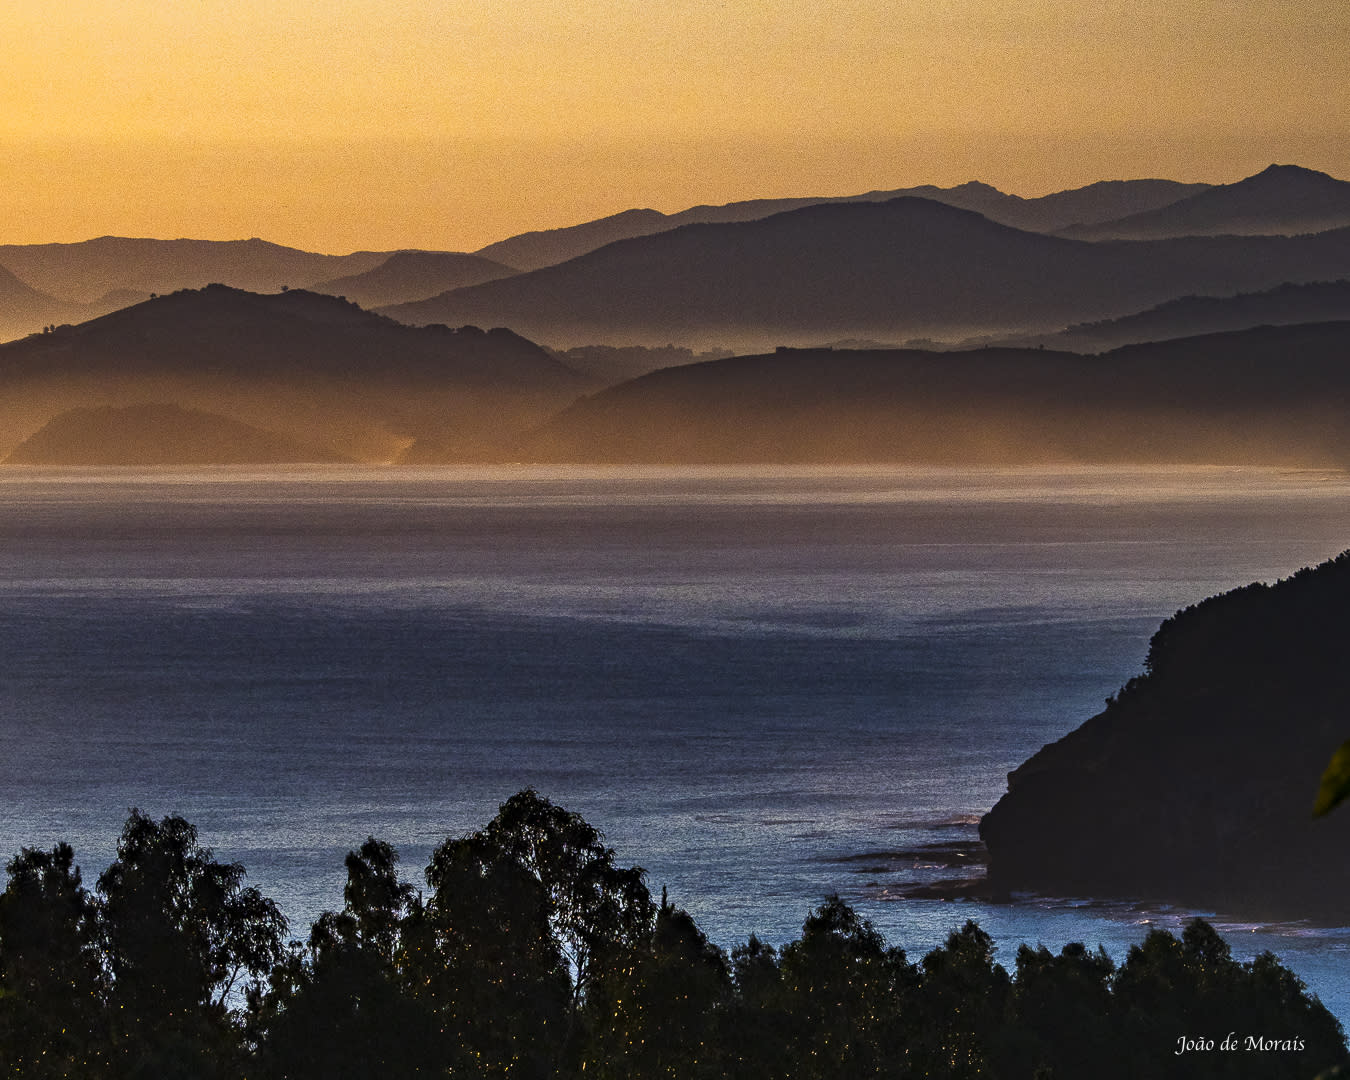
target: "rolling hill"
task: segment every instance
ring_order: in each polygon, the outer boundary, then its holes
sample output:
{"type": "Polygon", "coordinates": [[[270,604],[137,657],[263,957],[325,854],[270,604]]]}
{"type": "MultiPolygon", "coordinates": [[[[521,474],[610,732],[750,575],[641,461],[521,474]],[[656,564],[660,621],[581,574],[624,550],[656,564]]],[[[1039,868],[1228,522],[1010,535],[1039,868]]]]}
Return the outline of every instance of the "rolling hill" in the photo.
{"type": "Polygon", "coordinates": [[[309,291],[344,297],[365,308],[373,308],[424,299],[454,289],[506,277],[518,272],[511,267],[476,255],[441,252],[408,251],[394,253],[379,265],[368,271],[310,285],[309,291]]]}
{"type": "Polygon", "coordinates": [[[0,264],[0,342],[35,332],[47,325],[66,322],[81,315],[84,309],[78,305],[59,300],[28,285],[0,264]]]}
{"type": "Polygon", "coordinates": [[[476,253],[527,271],[567,261],[615,241],[665,232],[690,224],[713,224],[759,220],[779,213],[825,203],[889,201],[901,197],[919,197],[979,213],[993,221],[1032,231],[1053,231],[1081,223],[1095,223],[1161,207],[1208,188],[1206,184],[1183,184],[1166,180],[1102,181],[1084,187],[1029,199],[1004,193],[989,185],[974,181],[948,188],[927,185],[839,197],[809,197],[747,200],[717,206],[699,205],[671,215],[650,209],[634,209],[570,227],[527,232],[484,247],[476,253]]]}
{"type": "Polygon", "coordinates": [[[325,279],[365,272],[387,260],[390,252],[360,252],[342,256],[311,253],[259,240],[215,241],[186,239],[166,240],[107,236],[82,242],[23,245],[0,245],[0,263],[33,287],[67,301],[85,304],[96,302],[114,290],[130,290],[140,293],[161,293],[219,283],[254,291],[276,291],[283,286],[302,287],[325,279]]]}
{"type": "Polygon", "coordinates": [[[211,464],[220,465],[301,463],[333,463],[343,461],[338,455],[222,416],[172,405],[145,404],[120,407],[80,407],[58,415],[14,449],[3,462],[8,465],[72,466],[146,466],[211,464]]]}
{"type": "Polygon", "coordinates": [[[1098,352],[1128,344],[1162,340],[1269,325],[1282,325],[1350,319],[1350,280],[1283,285],[1269,290],[1224,297],[1186,296],[1120,319],[1076,325],[1054,335],[1040,335],[1014,342],[1022,346],[1035,345],[1081,352],[1098,352]]]}
{"type": "Polygon", "coordinates": [[[879,203],[836,203],[806,207],[750,222],[685,226],[673,231],[617,242],[562,264],[455,291],[425,301],[381,309],[402,322],[505,325],[556,348],[593,343],[728,347],[746,351],[773,345],[856,337],[895,341],[917,336],[957,338],[981,332],[1046,331],[1073,323],[1119,317],[1188,293],[1228,294],[1287,283],[1350,277],[1350,228],[1310,237],[1192,238],[1145,242],[1092,243],[1012,229],[969,211],[908,197],[879,203]]]}
{"type": "Polygon", "coordinates": [[[437,326],[414,329],[367,312],[347,301],[299,290],[263,296],[219,285],[174,293],[83,323],[0,346],[0,452],[7,452],[55,416],[76,407],[162,403],[211,412],[356,461],[394,460],[415,439],[442,446],[448,454],[469,458],[494,453],[501,442],[545,418],[590,385],[587,380],[511,331],[437,326]]]}
{"type": "Polygon", "coordinates": [[[1350,459],[1350,321],[1248,330],[1124,348],[1095,357],[1042,349],[988,349],[963,352],[794,350],[667,368],[580,399],[529,435],[518,451],[522,461],[663,463],[888,462],[943,464],[1063,463],[1068,462],[1273,463],[1344,466],[1350,459]]]}

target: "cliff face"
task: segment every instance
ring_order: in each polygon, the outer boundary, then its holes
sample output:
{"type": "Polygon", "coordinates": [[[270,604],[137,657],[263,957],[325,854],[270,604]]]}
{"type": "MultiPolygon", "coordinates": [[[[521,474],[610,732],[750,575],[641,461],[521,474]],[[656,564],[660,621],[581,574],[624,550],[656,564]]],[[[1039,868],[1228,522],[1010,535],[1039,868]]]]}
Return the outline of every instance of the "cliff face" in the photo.
{"type": "Polygon", "coordinates": [[[1350,556],[1350,552],[1270,586],[1255,584],[1204,601],[1165,620],[1151,642],[1144,672],[1108,701],[1106,710],[1064,738],[1047,746],[1009,775],[1009,791],[981,822],[980,832],[989,850],[989,882],[996,892],[1027,891],[1056,895],[1126,897],[1170,901],[1258,917],[1305,918],[1337,925],[1350,924],[1350,816],[1342,811],[1314,821],[1311,811],[1321,771],[1350,728],[1350,556]]]}

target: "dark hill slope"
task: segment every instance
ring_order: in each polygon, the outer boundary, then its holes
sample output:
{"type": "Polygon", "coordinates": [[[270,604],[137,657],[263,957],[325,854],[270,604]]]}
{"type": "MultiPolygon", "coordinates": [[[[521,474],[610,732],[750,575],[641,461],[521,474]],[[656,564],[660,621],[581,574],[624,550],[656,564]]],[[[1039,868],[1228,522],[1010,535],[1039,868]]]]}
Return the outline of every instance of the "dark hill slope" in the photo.
{"type": "Polygon", "coordinates": [[[510,276],[518,271],[501,263],[475,255],[439,252],[410,251],[395,253],[377,267],[366,272],[309,285],[310,291],[345,297],[366,309],[423,299],[454,289],[510,276]]]}
{"type": "Polygon", "coordinates": [[[1048,347],[1093,352],[1139,342],[1155,341],[1269,325],[1281,325],[1350,319],[1350,280],[1283,285],[1269,290],[1226,297],[1187,296],[1121,319],[1071,327],[1059,334],[1038,339],[1048,347]]]}
{"type": "Polygon", "coordinates": [[[586,462],[860,462],[999,463],[1022,462],[1246,462],[1342,464],[1350,461],[1350,322],[1248,330],[1123,349],[1097,357],[1041,350],[988,349],[957,352],[788,350],[664,369],[582,399],[534,432],[519,451],[528,460],[586,462]]]}
{"type": "Polygon", "coordinates": [[[1209,189],[1212,185],[1201,183],[1184,183],[1161,179],[1103,181],[1034,198],[1017,200],[986,214],[994,220],[1019,228],[1047,232],[1056,231],[1078,224],[1093,224],[1162,208],[1209,189]]]}
{"type": "Polygon", "coordinates": [[[662,232],[674,227],[668,224],[669,216],[653,209],[629,210],[572,226],[546,230],[533,230],[488,245],[474,254],[524,270],[531,270],[563,262],[616,241],[662,232]]]}
{"type": "Polygon", "coordinates": [[[49,324],[67,322],[81,311],[78,305],[67,303],[31,287],[0,264],[0,341],[23,336],[49,324]]]}
{"type": "Polygon", "coordinates": [[[1166,206],[1095,225],[1086,225],[1065,230],[1066,234],[1086,239],[1148,239],[1193,235],[1294,235],[1350,226],[1350,184],[1324,173],[1295,166],[1272,165],[1262,172],[1232,184],[1216,186],[1166,206]]]}
{"type": "Polygon", "coordinates": [[[330,452],[217,415],[170,405],[147,404],[117,408],[112,406],[79,408],[58,415],[18,446],[4,462],[11,465],[74,466],[146,466],[212,464],[221,465],[338,462],[343,459],[330,452]]]}
{"type": "Polygon", "coordinates": [[[555,347],[596,342],[660,345],[673,341],[700,347],[722,344],[744,349],[785,342],[855,337],[887,339],[988,330],[1037,329],[1124,315],[1180,295],[1260,289],[1288,281],[1326,280],[1350,275],[1350,229],[1306,238],[1198,238],[1140,243],[1095,244],[1015,230],[966,211],[920,199],[906,198],[883,203],[851,203],[815,206],[745,223],[687,226],[670,232],[615,243],[569,262],[384,310],[401,321],[506,325],[555,347]]]}
{"type": "Polygon", "coordinates": [[[685,225],[750,221],[813,205],[846,202],[882,202],[909,195],[980,213],[994,221],[1029,230],[1052,231],[1078,223],[1096,223],[1163,206],[1209,187],[1204,184],[1182,184],[1167,180],[1101,181],[1084,187],[1029,199],[1004,193],[987,184],[971,182],[948,188],[926,185],[840,197],[807,197],[749,200],[720,205],[699,205],[671,215],[649,209],[631,210],[574,226],[524,233],[487,246],[477,253],[529,271],[563,262],[616,241],[670,231],[685,225]]]}
{"type": "Polygon", "coordinates": [[[1334,749],[1350,734],[1345,702],[1350,696],[1350,557],[1349,553],[1273,585],[1254,584],[1204,601],[1165,621],[1151,642],[1143,675],[1129,682],[1101,713],[1058,742],[1048,745],[1009,775],[1009,791],[981,822],[981,834],[989,850],[989,878],[994,888],[1060,895],[1162,899],[1258,917],[1308,918],[1334,925],[1350,924],[1350,815],[1343,812],[1315,821],[1310,814],[1320,775],[1334,749]]]}
{"type": "Polygon", "coordinates": [[[381,264],[391,253],[361,252],[340,256],[312,253],[255,239],[234,241],[103,237],[83,242],[0,246],[0,262],[34,287],[65,300],[91,304],[113,290],[124,289],[142,293],[159,293],[220,283],[255,291],[276,291],[283,286],[302,287],[321,280],[363,272],[381,264]]]}
{"type": "Polygon", "coordinates": [[[572,400],[588,383],[535,345],[508,331],[434,326],[414,330],[338,299],[298,290],[266,296],[213,285],[202,290],[178,292],[77,325],[0,347],[0,448],[11,447],[56,414],[81,405],[123,405],[153,400],[210,411],[360,460],[388,460],[414,439],[437,439],[451,453],[477,455],[572,400]]]}

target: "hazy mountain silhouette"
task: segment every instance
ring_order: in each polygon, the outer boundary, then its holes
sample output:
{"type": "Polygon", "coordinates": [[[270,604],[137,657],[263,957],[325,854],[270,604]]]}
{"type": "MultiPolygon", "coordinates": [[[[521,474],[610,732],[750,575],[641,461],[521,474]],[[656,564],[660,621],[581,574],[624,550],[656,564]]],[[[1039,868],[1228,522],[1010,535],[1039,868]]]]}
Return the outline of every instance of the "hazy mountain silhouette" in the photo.
{"type": "Polygon", "coordinates": [[[1343,662],[1350,645],[1350,553],[1273,585],[1254,584],[1204,601],[1166,620],[1151,641],[1143,675],[1129,682],[1102,712],[1059,741],[1045,747],[1009,775],[1009,791],[981,822],[981,834],[989,850],[988,877],[997,890],[1173,901],[1258,918],[1310,918],[1340,926],[1350,920],[1350,868],[1343,856],[1350,838],[1350,815],[1340,812],[1315,821],[1311,813],[1322,769],[1347,734],[1344,703],[1350,692],[1350,667],[1343,662]]]}
{"type": "Polygon", "coordinates": [[[1149,239],[1195,235],[1294,235],[1350,226],[1350,184],[1320,172],[1290,165],[1272,165],[1260,173],[1233,184],[1217,186],[1163,207],[1095,225],[1074,226],[1064,230],[1065,235],[1086,239],[1149,239]]]}
{"type": "Polygon", "coordinates": [[[523,460],[579,462],[904,462],[908,463],[1225,462],[1343,465],[1350,461],[1350,321],[1252,330],[1129,347],[1096,357],[1044,350],[985,349],[965,352],[784,350],[665,369],[582,398],[532,433],[518,451],[523,460]]]}
{"type": "Polygon", "coordinates": [[[121,407],[103,406],[72,409],[52,419],[10,453],[5,464],[57,466],[144,466],[210,464],[257,464],[337,462],[343,460],[331,451],[305,446],[296,440],[210,413],[162,404],[144,404],[121,407]]]}
{"type": "Polygon", "coordinates": [[[171,294],[77,325],[0,346],[0,453],[8,450],[56,415],[77,406],[138,404],[149,400],[209,411],[356,460],[391,460],[416,439],[433,440],[449,455],[478,456],[553,412],[591,384],[541,349],[510,331],[436,327],[414,329],[366,312],[350,302],[301,290],[263,296],[218,285],[171,294]]]}
{"type": "Polygon", "coordinates": [[[1105,181],[1032,199],[1006,194],[985,183],[970,182],[949,188],[926,185],[840,197],[810,197],[746,200],[717,206],[701,205],[670,215],[651,209],[635,209],[570,227],[528,232],[491,244],[476,253],[527,271],[564,262],[616,241],[665,232],[685,225],[753,221],[802,207],[839,202],[885,202],[901,197],[918,197],[974,211],[1001,223],[1036,231],[1053,231],[1078,223],[1095,223],[1164,206],[1209,187],[1204,184],[1184,184],[1165,180],[1105,181]]]}
{"type": "Polygon", "coordinates": [[[1269,325],[1281,325],[1350,319],[1350,280],[1296,284],[1283,284],[1273,289],[1226,297],[1186,296],[1120,319],[1075,325],[1057,334],[1027,336],[997,343],[1025,347],[1038,345],[1081,352],[1098,352],[1124,345],[1269,325]]]}
{"type": "Polygon", "coordinates": [[[652,209],[632,209],[592,221],[557,229],[531,231],[490,244],[476,251],[477,255],[524,270],[531,270],[565,261],[615,241],[667,230],[668,215],[652,209]]]}
{"type": "Polygon", "coordinates": [[[83,314],[81,306],[62,301],[28,285],[0,264],[0,341],[22,336],[54,323],[62,323],[83,314]]]}
{"type": "Polygon", "coordinates": [[[378,266],[362,273],[320,282],[308,287],[310,291],[344,297],[367,309],[425,299],[453,289],[506,277],[519,272],[511,267],[476,255],[440,252],[409,251],[394,253],[378,266]]]}
{"type": "Polygon", "coordinates": [[[151,299],[153,294],[149,292],[126,288],[118,288],[111,290],[92,302],[90,307],[103,309],[87,316],[91,318],[100,314],[105,314],[151,299]]]}
{"type": "Polygon", "coordinates": [[[729,350],[711,350],[695,354],[692,349],[670,345],[659,347],[590,345],[561,350],[550,350],[562,363],[594,379],[601,385],[612,385],[667,367],[690,364],[708,360],[728,358],[735,354],[729,350]]]}
{"type": "Polygon", "coordinates": [[[235,241],[173,240],[105,237],[76,243],[0,246],[0,263],[34,287],[61,299],[81,303],[92,303],[114,290],[159,293],[220,283],[255,291],[275,291],[283,286],[300,287],[342,275],[362,273],[386,261],[390,252],[359,252],[342,256],[316,254],[255,239],[235,241]]]}
{"type": "Polygon", "coordinates": [[[883,202],[816,205],[750,222],[685,226],[669,232],[614,243],[563,264],[451,292],[426,301],[382,309],[402,321],[508,325],[536,340],[560,347],[598,342],[657,345],[673,342],[695,347],[761,348],[768,344],[852,337],[900,340],[919,335],[955,337],[981,331],[1038,330],[1124,315],[1187,293],[1223,294],[1271,287],[1282,282],[1350,277],[1350,229],[1302,238],[1195,238],[1137,243],[1092,243],[1012,229],[970,212],[918,198],[883,202]]]}
{"type": "Polygon", "coordinates": [[[1099,181],[1080,188],[1066,190],[1031,199],[1021,199],[1008,195],[1009,202],[985,213],[992,219],[1012,226],[1035,231],[1056,231],[1078,224],[1092,224],[1165,207],[1209,189],[1212,185],[1201,183],[1184,183],[1160,179],[1099,181]]]}

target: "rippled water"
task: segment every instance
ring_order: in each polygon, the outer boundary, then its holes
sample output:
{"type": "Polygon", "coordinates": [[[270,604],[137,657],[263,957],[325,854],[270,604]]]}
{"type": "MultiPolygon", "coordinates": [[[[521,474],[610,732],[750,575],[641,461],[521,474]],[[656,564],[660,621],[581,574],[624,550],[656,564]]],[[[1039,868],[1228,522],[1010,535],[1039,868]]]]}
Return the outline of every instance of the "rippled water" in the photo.
{"type": "MultiPolygon", "coordinates": [[[[188,816],[221,857],[240,860],[303,932],[319,910],[340,905],[343,854],[372,833],[395,843],[413,880],[440,838],[480,827],[509,794],[529,784],[603,828],[624,861],[640,864],[721,943],[793,937],[811,905],[838,890],[915,955],[972,916],[994,934],[1009,965],[1018,941],[1103,943],[1118,960],[1151,922],[1178,926],[1182,913],[1062,901],[993,905],[895,899],[903,885],[952,872],[913,853],[927,844],[968,842],[1012,767],[1089,716],[1138,667],[1156,623],[1182,605],[1251,580],[1270,580],[1350,547],[1350,480],[1338,473],[1242,469],[941,470],[517,468],[432,469],[3,470],[0,490],[0,851],[70,839],[90,880],[106,865],[128,807],[188,816]]],[[[1224,924],[1243,954],[1274,948],[1345,1018],[1350,1018],[1350,930],[1224,924]]]]}

